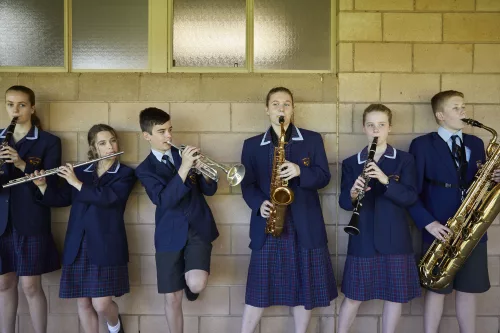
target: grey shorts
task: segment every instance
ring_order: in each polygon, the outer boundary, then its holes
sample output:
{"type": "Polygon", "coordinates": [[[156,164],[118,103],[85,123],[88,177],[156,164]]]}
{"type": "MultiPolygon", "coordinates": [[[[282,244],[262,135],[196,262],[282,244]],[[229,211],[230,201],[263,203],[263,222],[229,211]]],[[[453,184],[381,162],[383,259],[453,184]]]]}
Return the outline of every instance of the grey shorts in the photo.
{"type": "MultiPolygon", "coordinates": [[[[461,292],[470,293],[484,293],[490,289],[490,285],[488,269],[487,246],[487,242],[482,242],[477,245],[468,258],[462,267],[457,273],[451,284],[442,289],[437,289],[425,288],[439,294],[450,294],[454,289],[461,292]]],[[[426,253],[431,244],[425,243],[423,245],[423,254],[426,253]]]]}

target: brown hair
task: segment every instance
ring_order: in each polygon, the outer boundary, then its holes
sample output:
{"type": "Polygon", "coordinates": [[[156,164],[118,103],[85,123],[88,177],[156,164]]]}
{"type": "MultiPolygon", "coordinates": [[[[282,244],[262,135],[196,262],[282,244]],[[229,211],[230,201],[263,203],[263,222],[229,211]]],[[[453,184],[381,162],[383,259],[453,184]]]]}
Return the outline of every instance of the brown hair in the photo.
{"type": "Polygon", "coordinates": [[[141,130],[150,134],[152,134],[152,130],[155,125],[163,125],[171,119],[170,115],[166,112],[158,108],[154,107],[148,107],[140,112],[139,119],[141,130]]]}
{"type": "MultiPolygon", "coordinates": [[[[21,92],[27,95],[28,95],[31,106],[35,106],[36,102],[35,94],[33,90],[25,86],[19,85],[14,85],[7,89],[5,93],[6,94],[10,91],[14,91],[21,92]]],[[[35,111],[31,116],[31,124],[35,126],[42,130],[42,126],[41,122],[39,118],[36,114],[36,109],[35,111]]]]}
{"type": "Polygon", "coordinates": [[[276,88],[272,88],[268,93],[266,97],[266,107],[270,106],[269,105],[269,102],[272,95],[279,92],[283,92],[289,94],[292,100],[292,105],[294,104],[294,100],[292,92],[287,88],[283,87],[274,87],[276,88]]]}
{"type": "Polygon", "coordinates": [[[97,153],[97,151],[95,147],[97,135],[99,132],[103,132],[103,131],[112,133],[112,134],[118,141],[118,137],[116,132],[111,126],[104,124],[96,124],[91,127],[89,131],[87,136],[89,148],[88,155],[89,160],[95,159],[95,158],[99,157],[97,153]]]}
{"type": "Polygon", "coordinates": [[[386,106],[382,104],[371,104],[364,110],[363,115],[363,127],[365,124],[366,118],[367,114],[368,114],[372,112],[382,112],[386,114],[388,118],[389,124],[390,125],[392,125],[392,111],[386,106]]]}
{"type": "Polygon", "coordinates": [[[436,113],[442,111],[443,104],[449,99],[457,96],[463,98],[464,98],[464,94],[461,92],[453,90],[446,90],[448,91],[443,91],[438,93],[432,97],[431,102],[432,109],[436,120],[438,123],[438,120],[436,116],[436,113]]]}

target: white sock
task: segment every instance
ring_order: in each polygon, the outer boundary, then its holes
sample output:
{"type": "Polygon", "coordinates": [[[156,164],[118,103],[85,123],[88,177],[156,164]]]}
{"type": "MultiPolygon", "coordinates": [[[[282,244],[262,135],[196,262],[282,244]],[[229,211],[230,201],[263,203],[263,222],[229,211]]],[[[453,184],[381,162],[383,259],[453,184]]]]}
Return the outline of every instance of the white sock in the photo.
{"type": "Polygon", "coordinates": [[[107,325],[108,329],[110,333],[118,333],[120,331],[121,325],[121,324],[119,319],[117,325],[113,327],[112,325],[111,327],[109,323],[107,323],[107,325]]]}

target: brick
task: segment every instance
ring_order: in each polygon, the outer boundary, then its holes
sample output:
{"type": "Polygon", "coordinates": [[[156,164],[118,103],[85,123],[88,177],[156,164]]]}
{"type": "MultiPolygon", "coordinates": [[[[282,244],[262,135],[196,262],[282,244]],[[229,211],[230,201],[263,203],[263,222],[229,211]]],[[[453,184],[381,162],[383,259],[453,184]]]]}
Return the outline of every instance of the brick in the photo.
{"type": "Polygon", "coordinates": [[[341,225],[345,226],[349,224],[352,216],[352,211],[348,211],[341,209],[339,209],[339,225],[341,225]]]}
{"type": "Polygon", "coordinates": [[[78,99],[78,74],[20,74],[18,79],[19,85],[24,85],[32,89],[35,93],[38,101],[73,101],[78,99]]]}
{"type": "MultiPolygon", "coordinates": [[[[242,317],[200,317],[200,333],[209,333],[232,332],[237,332],[241,329],[242,321],[242,317]]],[[[259,333],[259,327],[256,327],[255,333],[259,333]]]]}
{"type": "Polygon", "coordinates": [[[353,8],[353,0],[340,0],[339,2],[339,6],[340,10],[352,10],[353,8]]]}
{"type": "Polygon", "coordinates": [[[58,270],[53,272],[47,273],[42,275],[42,284],[43,286],[54,285],[59,285],[62,271],[60,270],[58,270]]]}
{"type": "Polygon", "coordinates": [[[230,104],[226,103],[172,103],[170,107],[172,118],[171,124],[176,131],[197,132],[204,131],[230,131],[230,104]]]}
{"type": "Polygon", "coordinates": [[[321,202],[323,215],[325,222],[325,224],[330,225],[336,224],[335,223],[337,218],[336,213],[337,215],[337,200],[338,202],[337,196],[333,195],[321,195],[320,197],[322,201],[321,202]]]}
{"type": "Polygon", "coordinates": [[[474,14],[444,14],[443,19],[443,35],[444,41],[463,42],[468,42],[468,41],[476,43],[483,42],[500,42],[500,13],[476,13],[474,14]]]}
{"type": "Polygon", "coordinates": [[[411,141],[418,135],[411,134],[405,135],[407,134],[403,134],[399,135],[390,135],[388,138],[388,143],[395,148],[404,151],[408,151],[411,141]]]}
{"type": "Polygon", "coordinates": [[[320,328],[319,332],[322,333],[326,333],[335,332],[335,318],[333,317],[321,317],[319,318],[320,322],[320,328]]]}
{"type": "Polygon", "coordinates": [[[108,124],[108,103],[51,103],[50,110],[50,127],[51,131],[79,131],[86,132],[95,124],[101,123],[108,124]]]}
{"type": "Polygon", "coordinates": [[[339,132],[342,133],[351,133],[353,130],[353,105],[351,104],[339,104],[339,113],[340,113],[338,117],[339,119],[339,132]]]}
{"type": "Polygon", "coordinates": [[[147,194],[142,194],[138,196],[138,213],[139,217],[138,221],[139,223],[150,224],[154,224],[155,222],[155,212],[156,206],[152,203],[147,194]]]}
{"type": "MultiPolygon", "coordinates": [[[[378,317],[363,317],[357,316],[359,317],[356,317],[350,330],[349,329],[349,333],[377,333],[378,331],[378,321],[379,323],[378,317]]],[[[338,322],[337,320],[337,324],[338,326],[338,322]]]]}
{"type": "Polygon", "coordinates": [[[339,55],[338,53],[339,59],[339,72],[351,72],[354,70],[353,63],[353,43],[339,43],[339,55]]]}
{"type": "Polygon", "coordinates": [[[196,101],[200,100],[200,75],[196,74],[184,74],[171,73],[167,74],[142,74],[140,77],[140,83],[139,100],[144,101],[175,101],[179,102],[188,101],[196,101]]]}
{"type": "Polygon", "coordinates": [[[240,196],[232,195],[219,195],[211,197],[205,197],[208,203],[214,216],[215,221],[218,225],[225,224],[246,224],[250,223],[250,216],[251,212],[249,208],[240,196]]]}
{"type": "Polygon", "coordinates": [[[371,73],[361,74],[357,73],[355,74],[339,74],[340,88],[339,86],[340,101],[345,102],[365,102],[380,101],[380,74],[371,73]]]}
{"type": "Polygon", "coordinates": [[[128,293],[115,300],[119,307],[121,314],[132,314],[136,315],[143,314],[164,314],[165,299],[163,294],[158,294],[156,286],[130,286],[130,293],[128,293]]]}
{"type": "MultiPolygon", "coordinates": [[[[201,145],[200,145],[202,154],[217,162],[228,163],[228,167],[235,163],[240,163],[241,159],[241,154],[243,145],[243,141],[250,136],[247,134],[201,134],[200,139],[201,145]]],[[[220,172],[219,176],[226,179],[226,175],[218,168],[216,169],[220,172]]]]}
{"type": "MultiPolygon", "coordinates": [[[[393,117],[392,118],[392,123],[391,134],[404,133],[411,133],[413,128],[413,105],[399,104],[384,104],[391,109],[393,117]]],[[[366,108],[369,104],[356,104],[354,108],[353,121],[354,133],[363,133],[363,113],[366,108]]]]}
{"type": "Polygon", "coordinates": [[[141,257],[140,255],[141,261],[141,281],[142,285],[156,285],[157,283],[157,276],[155,256],[147,255],[142,255],[141,257]]]}
{"type": "Polygon", "coordinates": [[[494,286],[498,286],[500,283],[500,267],[499,258],[497,257],[488,257],[488,268],[489,274],[490,284],[494,286]]]}
{"type": "Polygon", "coordinates": [[[498,92],[500,89],[500,76],[496,75],[474,74],[444,74],[442,77],[442,90],[454,89],[463,92],[465,95],[465,100],[469,103],[500,103],[500,95],[498,92]]]}
{"type": "Polygon", "coordinates": [[[416,10],[427,11],[443,11],[447,12],[458,11],[474,11],[475,4],[473,0],[443,0],[439,1],[427,0],[416,0],[416,10]]]}
{"type": "Polygon", "coordinates": [[[264,132],[270,126],[269,122],[269,118],[265,110],[265,103],[231,103],[231,130],[235,132],[264,132]]]}
{"type": "Polygon", "coordinates": [[[382,41],[382,18],[380,13],[351,13],[341,12],[339,15],[339,41],[382,41]]]}
{"type": "Polygon", "coordinates": [[[139,134],[136,132],[118,132],[119,149],[124,152],[120,157],[120,161],[126,163],[131,163],[138,162],[138,146],[139,134]]]}
{"type": "MultiPolygon", "coordinates": [[[[294,322],[293,317],[265,317],[261,319],[260,329],[260,333],[290,332],[294,332],[294,322]]],[[[318,331],[320,323],[318,317],[311,317],[306,333],[313,333],[318,331]]]]}
{"type": "Polygon", "coordinates": [[[440,78],[438,74],[382,74],[381,85],[381,100],[389,102],[428,102],[435,93],[439,91],[439,82],[440,78]]]}
{"type": "Polygon", "coordinates": [[[61,139],[62,153],[62,163],[71,162],[76,162],[77,160],[78,140],[77,133],[73,132],[59,132],[55,133],[51,133],[57,136],[61,139]]]}
{"type": "Polygon", "coordinates": [[[294,124],[299,127],[319,132],[336,132],[336,119],[335,104],[317,104],[297,104],[294,113],[294,124]]]}
{"type": "MultiPolygon", "coordinates": [[[[474,119],[494,129],[500,133],[500,106],[496,105],[474,105],[474,119]]],[[[481,129],[474,128],[474,133],[479,134],[484,134],[488,135],[488,132],[481,129]]]]}
{"type": "Polygon", "coordinates": [[[251,252],[250,248],[248,247],[250,243],[249,230],[249,225],[242,226],[231,226],[231,254],[250,254],[251,252]]]}
{"type": "Polygon", "coordinates": [[[476,44],[474,52],[474,72],[493,73],[500,73],[500,45],[496,44],[476,44]]]}
{"type": "MultiPolygon", "coordinates": [[[[76,327],[78,327],[79,320],[78,319],[78,315],[58,315],[50,314],[47,318],[47,332],[56,333],[65,333],[74,331],[76,327]]],[[[27,316],[19,316],[19,333],[35,333],[32,323],[31,318],[28,314],[27,316]]]]}
{"type": "Polygon", "coordinates": [[[134,224],[138,222],[138,197],[136,193],[131,193],[129,196],[124,213],[124,222],[128,224],[134,223],[134,224]]]}
{"type": "Polygon", "coordinates": [[[132,74],[116,73],[110,74],[84,73],[79,76],[79,100],[94,101],[102,100],[103,101],[134,101],[138,100],[139,94],[139,74],[132,74]]]}
{"type": "MultiPolygon", "coordinates": [[[[478,316],[486,315],[493,316],[497,316],[500,312],[500,305],[498,301],[500,297],[500,287],[491,287],[488,292],[477,295],[477,312],[478,316]]],[[[493,236],[492,239],[496,239],[493,236]]]]}
{"type": "Polygon", "coordinates": [[[423,105],[414,105],[415,110],[414,119],[414,133],[426,133],[436,131],[439,125],[436,122],[432,108],[430,104],[423,105]]]}
{"type": "MultiPolygon", "coordinates": [[[[161,316],[141,316],[140,321],[140,333],[154,333],[161,332],[170,333],[167,323],[165,315],[161,316]]],[[[199,318],[191,316],[184,316],[184,333],[199,333],[199,318]]]]}
{"type": "Polygon", "coordinates": [[[47,296],[49,307],[49,313],[54,314],[77,314],[77,299],[67,299],[59,298],[59,286],[49,286],[49,293],[47,296]]]}
{"type": "Polygon", "coordinates": [[[221,285],[242,285],[246,284],[248,272],[248,268],[250,260],[250,256],[219,256],[215,255],[211,257],[211,273],[207,284],[214,286],[221,285]]]}
{"type": "Polygon", "coordinates": [[[131,255],[129,259],[128,268],[128,272],[130,283],[130,285],[140,285],[141,283],[141,257],[139,256],[131,255]]]}
{"type": "MultiPolygon", "coordinates": [[[[413,333],[419,333],[424,332],[424,322],[422,317],[404,316],[403,315],[400,319],[398,326],[398,332],[413,333]]],[[[443,319],[441,322],[441,327],[443,324],[443,319]]],[[[382,318],[380,321],[381,325],[382,323],[382,318]]],[[[452,333],[450,332],[446,331],[448,332],[446,333],[452,333]]]]}
{"type": "Polygon", "coordinates": [[[356,72],[411,72],[412,68],[412,44],[378,43],[355,43],[354,58],[354,68],[356,72]]]}
{"type": "MultiPolygon", "coordinates": [[[[4,101],[5,99],[5,94],[6,90],[12,86],[17,85],[18,83],[18,74],[16,73],[0,73],[0,101],[4,101]]],[[[5,111],[0,113],[5,114],[5,111]]],[[[35,94],[37,93],[36,91],[35,94]]]]}
{"type": "Polygon", "coordinates": [[[141,131],[139,121],[139,115],[141,111],[147,108],[151,107],[155,107],[160,109],[168,113],[169,111],[169,103],[110,103],[109,123],[115,130],[120,131],[141,131]]]}
{"type": "Polygon", "coordinates": [[[155,253],[154,242],[154,225],[127,225],[126,228],[129,250],[129,254],[151,254],[155,253]]]}
{"type": "Polygon", "coordinates": [[[500,2],[499,2],[496,0],[476,0],[476,11],[500,11],[500,2]]]}
{"type": "Polygon", "coordinates": [[[186,315],[229,315],[229,287],[221,287],[209,286],[202,292],[196,302],[189,302],[184,300],[182,305],[183,307],[183,313],[186,315]]]}
{"type": "MultiPolygon", "coordinates": [[[[320,80],[323,82],[322,87],[323,92],[322,93],[322,102],[336,102],[336,93],[332,93],[337,91],[337,78],[335,74],[323,74],[320,80]]],[[[305,100],[297,100],[299,101],[306,102],[305,100]]]]}
{"type": "Polygon", "coordinates": [[[472,72],[472,60],[473,50],[472,45],[468,44],[414,44],[414,71],[417,72],[431,73],[454,72],[472,72]]]}
{"type": "MultiPolygon", "coordinates": [[[[199,135],[194,133],[184,133],[176,132],[174,127],[174,131],[172,135],[172,143],[178,146],[185,145],[189,145],[193,146],[200,147],[199,139],[199,135]]],[[[139,138],[139,161],[142,162],[151,152],[151,147],[148,141],[146,141],[141,135],[139,138]]]]}
{"type": "Polygon", "coordinates": [[[441,41],[441,15],[437,14],[407,13],[403,14],[397,13],[384,13],[384,41],[413,42],[434,42],[441,41]]]}
{"type": "Polygon", "coordinates": [[[367,139],[365,135],[349,134],[340,134],[339,151],[339,162],[340,162],[349,157],[356,154],[368,144],[367,139]]]}
{"type": "Polygon", "coordinates": [[[369,11],[371,10],[375,11],[398,10],[403,10],[401,11],[409,10],[413,10],[413,0],[380,0],[376,2],[369,0],[356,0],[355,5],[355,10],[365,10],[369,11]]]}
{"type": "Polygon", "coordinates": [[[212,244],[213,246],[212,250],[212,254],[218,255],[223,254],[230,254],[231,247],[230,242],[231,244],[231,227],[229,226],[218,226],[219,236],[212,244]]]}

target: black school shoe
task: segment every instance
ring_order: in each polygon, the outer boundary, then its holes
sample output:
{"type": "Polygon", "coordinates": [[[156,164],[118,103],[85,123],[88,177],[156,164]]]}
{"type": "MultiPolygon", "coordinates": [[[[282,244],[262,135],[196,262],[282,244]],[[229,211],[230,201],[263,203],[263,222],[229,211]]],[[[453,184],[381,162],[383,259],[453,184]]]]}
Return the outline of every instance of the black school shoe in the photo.
{"type": "Polygon", "coordinates": [[[190,290],[188,286],[186,285],[184,289],[186,297],[189,301],[194,301],[198,299],[199,293],[194,293],[190,290]]]}

